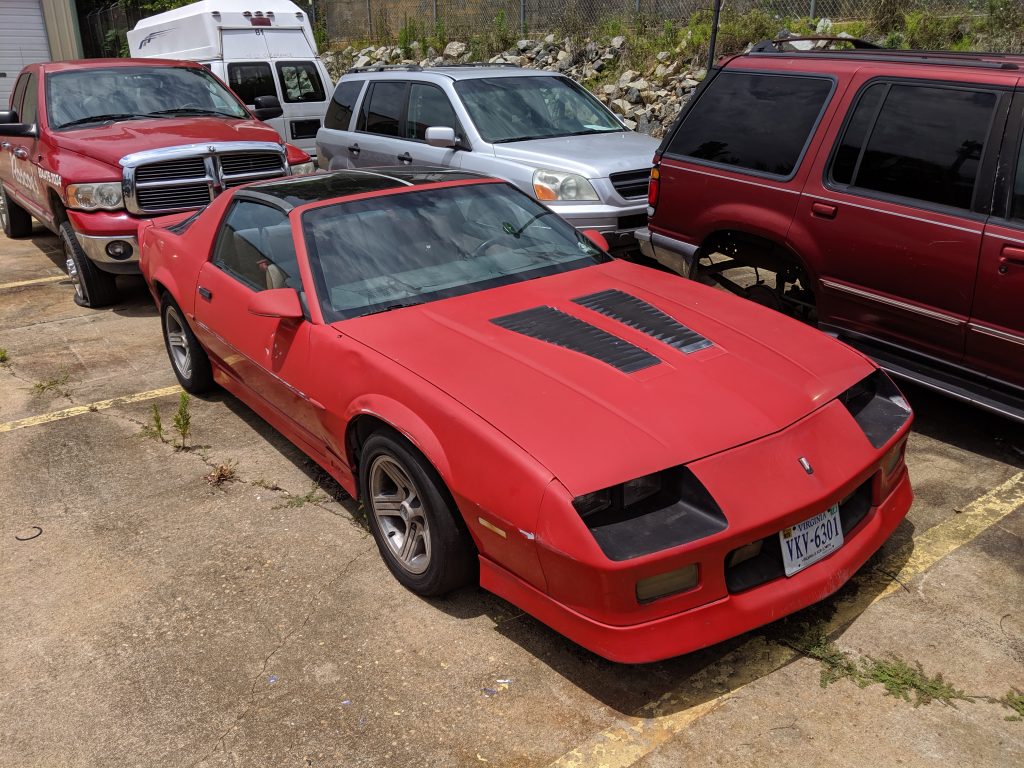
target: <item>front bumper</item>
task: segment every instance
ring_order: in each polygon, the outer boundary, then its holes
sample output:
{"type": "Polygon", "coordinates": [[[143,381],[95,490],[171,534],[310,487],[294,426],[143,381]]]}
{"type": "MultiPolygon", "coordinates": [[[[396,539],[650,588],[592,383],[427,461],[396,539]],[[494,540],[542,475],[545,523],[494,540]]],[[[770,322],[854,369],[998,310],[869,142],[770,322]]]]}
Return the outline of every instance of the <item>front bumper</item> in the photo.
{"type": "Polygon", "coordinates": [[[605,236],[613,250],[636,249],[634,234],[638,228],[645,226],[647,222],[647,211],[646,200],[641,203],[622,207],[604,203],[582,204],[567,204],[551,203],[547,205],[560,216],[578,229],[595,229],[605,236]]]}
{"type": "Polygon", "coordinates": [[[139,274],[138,262],[139,256],[137,237],[138,220],[125,212],[87,212],[68,210],[68,217],[80,245],[87,256],[97,267],[105,271],[118,274],[139,274]],[[107,253],[106,246],[115,241],[121,241],[130,245],[131,251],[125,258],[115,258],[107,253]]]}
{"type": "Polygon", "coordinates": [[[697,260],[698,246],[658,233],[652,233],[649,228],[645,226],[635,231],[634,235],[639,244],[640,251],[643,255],[660,263],[686,277],[692,277],[697,260]]]}
{"type": "Polygon", "coordinates": [[[901,478],[882,502],[872,508],[851,532],[843,546],[832,554],[791,577],[776,579],[743,592],[731,594],[709,603],[647,622],[622,626],[607,624],[583,615],[533,587],[491,561],[481,558],[480,585],[516,605],[580,645],[609,660],[624,663],[647,663],[688,653],[720,642],[774,621],[828,597],[844,585],[865,562],[886,541],[909,510],[913,497],[908,473],[904,470],[901,478]]]}

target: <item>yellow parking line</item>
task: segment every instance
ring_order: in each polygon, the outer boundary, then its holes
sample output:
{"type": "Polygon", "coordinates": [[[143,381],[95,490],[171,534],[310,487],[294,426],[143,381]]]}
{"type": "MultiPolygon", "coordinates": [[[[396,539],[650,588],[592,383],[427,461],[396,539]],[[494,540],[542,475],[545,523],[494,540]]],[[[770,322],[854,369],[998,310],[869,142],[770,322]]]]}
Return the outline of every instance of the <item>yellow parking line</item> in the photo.
{"type": "Polygon", "coordinates": [[[63,274],[59,275],[55,275],[0,284],[0,290],[56,282],[64,281],[69,279],[67,275],[63,274]]]}
{"type": "MultiPolygon", "coordinates": [[[[727,693],[715,696],[708,693],[713,685],[712,674],[699,673],[687,681],[687,686],[674,690],[642,708],[634,717],[624,718],[550,764],[548,768],[628,768],[696,721],[724,704],[745,687],[795,659],[800,654],[775,643],[764,648],[762,639],[747,641],[714,664],[722,668],[733,667],[732,682],[740,675],[742,681],[727,693]]],[[[902,588],[901,584],[930,568],[943,558],[969,542],[1024,504],[1024,471],[968,505],[962,512],[931,528],[900,549],[887,555],[879,566],[864,575],[856,595],[841,603],[825,630],[830,633],[850,623],[869,606],[902,588]]]]}
{"type": "Polygon", "coordinates": [[[90,404],[72,407],[40,415],[0,424],[0,433],[3,433],[65,419],[91,412],[107,409],[119,405],[139,402],[175,394],[182,390],[178,385],[166,387],[96,402],[90,404]]]}

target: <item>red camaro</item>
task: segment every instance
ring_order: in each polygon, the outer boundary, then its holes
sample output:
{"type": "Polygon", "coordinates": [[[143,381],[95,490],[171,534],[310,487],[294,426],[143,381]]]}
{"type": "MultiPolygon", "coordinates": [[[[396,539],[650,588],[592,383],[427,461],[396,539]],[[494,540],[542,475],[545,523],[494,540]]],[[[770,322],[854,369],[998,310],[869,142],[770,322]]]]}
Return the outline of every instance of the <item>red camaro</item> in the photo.
{"type": "Polygon", "coordinates": [[[550,211],[504,182],[448,171],[406,168],[378,172],[352,171],[261,183],[226,192],[200,213],[146,221],[140,231],[142,270],[161,309],[166,345],[176,376],[187,391],[200,393],[216,382],[238,396],[363,501],[382,557],[398,580],[416,593],[434,596],[475,580],[580,644],[611,660],[643,663],[695,650],[776,619],[832,594],[877,550],[905,515],[913,498],[903,456],[912,411],[891,381],[867,358],[817,331],[763,307],[665,273],[614,259],[550,211]]]}

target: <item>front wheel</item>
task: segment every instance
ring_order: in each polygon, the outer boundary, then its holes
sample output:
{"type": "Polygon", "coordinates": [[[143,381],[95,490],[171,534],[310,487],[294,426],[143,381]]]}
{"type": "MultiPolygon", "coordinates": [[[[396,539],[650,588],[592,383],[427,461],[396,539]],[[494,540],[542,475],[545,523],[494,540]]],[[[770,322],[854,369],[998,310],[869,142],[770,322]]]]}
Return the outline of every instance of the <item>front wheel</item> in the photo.
{"type": "Polygon", "coordinates": [[[114,275],[102,271],[92,263],[79,244],[74,230],[69,222],[65,222],[60,225],[60,235],[63,247],[67,272],[74,285],[76,293],[74,300],[80,306],[92,308],[104,307],[117,302],[118,293],[114,275]]]}
{"type": "Polygon", "coordinates": [[[209,357],[199,343],[187,322],[181,310],[166,291],[161,298],[161,313],[163,333],[166,349],[175,375],[184,390],[193,394],[200,394],[209,390],[214,385],[209,357]]]}
{"type": "Polygon", "coordinates": [[[360,483],[371,530],[385,563],[399,582],[412,591],[423,596],[441,595],[470,583],[475,575],[476,559],[472,542],[466,530],[455,520],[457,514],[439,476],[414,447],[396,435],[379,431],[366,441],[360,457],[360,483]]]}

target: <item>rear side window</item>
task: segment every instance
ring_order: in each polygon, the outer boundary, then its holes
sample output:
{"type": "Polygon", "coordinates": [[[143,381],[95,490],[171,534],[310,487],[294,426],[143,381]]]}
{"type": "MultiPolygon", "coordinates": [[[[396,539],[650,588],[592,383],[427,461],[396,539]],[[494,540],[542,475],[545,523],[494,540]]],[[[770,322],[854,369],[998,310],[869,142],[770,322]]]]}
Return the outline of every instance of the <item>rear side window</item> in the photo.
{"type": "Polygon", "coordinates": [[[276,65],[280,80],[284,101],[288,103],[321,102],[326,98],[323,84],[313,62],[306,61],[302,62],[278,62],[276,65]]]}
{"type": "Polygon", "coordinates": [[[881,85],[870,88],[860,100],[846,130],[832,167],[832,178],[836,182],[867,190],[963,209],[971,209],[976,179],[997,99],[996,94],[941,86],[901,84],[881,85]],[[870,92],[880,87],[877,98],[870,92]],[[851,166],[850,159],[855,152],[857,157],[851,166]]]}
{"type": "Polygon", "coordinates": [[[426,128],[431,127],[449,127],[458,131],[455,113],[448,98],[442,90],[433,85],[414,83],[410,85],[408,110],[406,124],[406,138],[421,140],[425,140],[426,128]]]}
{"type": "Polygon", "coordinates": [[[262,96],[277,96],[270,64],[264,63],[230,63],[228,67],[228,83],[230,87],[243,103],[251,106],[255,104],[255,98],[262,96]]]}
{"type": "Polygon", "coordinates": [[[793,174],[832,89],[832,81],[824,78],[735,72],[726,71],[720,74],[708,87],[677,129],[667,149],[669,154],[785,177],[793,174]]]}
{"type": "Polygon", "coordinates": [[[244,200],[235,203],[225,220],[216,244],[213,261],[218,266],[252,289],[258,291],[283,287],[302,289],[290,226],[286,214],[279,209],[244,200]]]}
{"type": "Polygon", "coordinates": [[[1022,136],[1022,143],[1019,151],[1011,202],[1010,217],[1019,220],[1024,220],[1024,136],[1022,136]]]}
{"type": "Polygon", "coordinates": [[[362,89],[363,81],[341,81],[337,87],[327,111],[324,122],[324,126],[330,129],[348,131],[350,126],[355,104],[362,89]]]}
{"type": "Polygon", "coordinates": [[[381,81],[371,84],[371,90],[363,105],[360,114],[358,130],[394,137],[400,136],[400,121],[405,105],[406,83],[381,81]]]}

